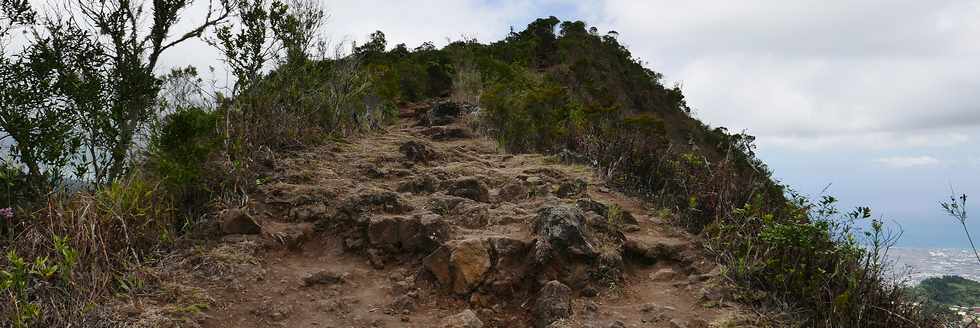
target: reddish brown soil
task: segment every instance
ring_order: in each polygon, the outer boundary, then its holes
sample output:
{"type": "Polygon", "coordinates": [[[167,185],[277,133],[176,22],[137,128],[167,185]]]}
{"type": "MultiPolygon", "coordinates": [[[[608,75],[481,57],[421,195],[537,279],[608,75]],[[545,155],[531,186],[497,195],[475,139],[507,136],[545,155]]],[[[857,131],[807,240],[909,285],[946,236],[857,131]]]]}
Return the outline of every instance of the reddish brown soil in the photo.
{"type": "MultiPolygon", "coordinates": [[[[577,289],[573,303],[574,316],[551,326],[558,327],[694,327],[721,326],[740,311],[738,307],[717,299],[705,300],[703,291],[717,283],[718,268],[698,253],[697,241],[666,223],[644,202],[609,189],[587,166],[558,164],[552,157],[534,154],[508,155],[487,139],[476,137],[437,142],[422,133],[427,130],[406,119],[384,132],[358,138],[350,143],[330,144],[278,159],[263,183],[262,192],[252,197],[247,207],[265,231],[261,236],[231,236],[209,249],[231,244],[253,246],[250,264],[242,264],[241,269],[203,280],[200,274],[183,283],[205,289],[213,300],[198,324],[204,327],[439,327],[444,318],[472,308],[486,327],[531,327],[530,308],[535,290],[516,294],[512,299],[476,296],[465,297],[453,295],[422,275],[421,259],[424,254],[395,254],[384,257],[383,269],[364,252],[345,249],[343,234],[335,230],[311,230],[315,221],[329,215],[341,200],[361,190],[374,189],[396,191],[399,183],[423,174],[448,178],[479,176],[490,188],[491,200],[487,203],[466,203],[473,209],[445,215],[453,223],[449,239],[460,239],[477,236],[504,235],[524,240],[532,239],[529,227],[538,208],[545,204],[574,204],[577,198],[587,197],[631,211],[639,223],[639,230],[626,232],[627,238],[679,245],[689,250],[684,261],[668,258],[652,264],[626,259],[623,280],[605,285],[594,285],[598,295],[589,298],[577,289]],[[510,202],[500,201],[499,191],[507,182],[524,181],[541,179],[540,188],[532,197],[510,202]],[[441,156],[438,160],[410,165],[398,148],[408,140],[426,143],[441,156]],[[588,185],[584,195],[562,199],[553,195],[558,180],[581,179],[588,185]],[[324,270],[347,273],[343,283],[303,286],[304,276],[324,270]],[[667,267],[678,273],[666,279],[654,280],[650,276],[667,267]],[[280,244],[291,237],[298,246],[291,249],[280,244]],[[290,236],[287,231],[302,231],[290,236]]],[[[430,198],[444,194],[438,190],[434,193],[398,193],[414,210],[403,215],[431,212],[430,198]]]]}

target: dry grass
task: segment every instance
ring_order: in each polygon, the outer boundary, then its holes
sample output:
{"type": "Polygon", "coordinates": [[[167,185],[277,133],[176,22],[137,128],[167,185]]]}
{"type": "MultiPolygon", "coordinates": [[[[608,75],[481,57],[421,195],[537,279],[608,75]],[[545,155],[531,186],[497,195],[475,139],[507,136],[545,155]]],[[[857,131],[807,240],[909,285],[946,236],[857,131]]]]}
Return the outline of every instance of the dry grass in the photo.
{"type": "MultiPolygon", "coordinates": [[[[99,306],[112,296],[141,297],[160,292],[185,295],[196,295],[163,282],[168,275],[156,268],[172,259],[163,256],[170,251],[178,233],[177,229],[183,225],[175,211],[168,193],[161,190],[160,185],[141,175],[135,174],[95,192],[79,192],[69,196],[58,194],[50,195],[45,206],[20,221],[9,243],[8,250],[29,263],[36,269],[39,261],[53,270],[54,274],[31,273],[11,280],[24,282],[26,289],[9,289],[0,303],[0,316],[11,319],[16,325],[46,327],[70,326],[84,316],[87,326],[98,326],[111,316],[99,306]],[[35,315],[18,312],[25,306],[37,308],[35,315]]],[[[9,259],[0,263],[0,268],[11,270],[17,266],[9,259]]]]}

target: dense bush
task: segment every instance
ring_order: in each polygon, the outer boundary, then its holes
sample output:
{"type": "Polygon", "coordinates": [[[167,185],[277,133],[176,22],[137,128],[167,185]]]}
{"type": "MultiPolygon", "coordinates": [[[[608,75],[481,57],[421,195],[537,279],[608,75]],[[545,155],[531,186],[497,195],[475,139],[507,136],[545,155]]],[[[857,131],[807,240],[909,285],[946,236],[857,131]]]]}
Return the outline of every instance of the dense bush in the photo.
{"type": "Polygon", "coordinates": [[[709,248],[721,257],[728,266],[728,276],[746,288],[768,292],[766,297],[753,296],[749,293],[742,294],[743,301],[766,306],[791,305],[791,311],[799,312],[803,327],[940,327],[947,318],[907,289],[908,280],[892,270],[886,257],[888,249],[893,246],[900,234],[885,227],[881,219],[872,218],[870,208],[859,208],[843,215],[835,208],[836,198],[824,197],[819,203],[812,203],[800,196],[785,205],[792,214],[776,216],[769,212],[758,210],[757,204],[751,203],[733,211],[728,218],[714,222],[708,230],[709,248]]]}

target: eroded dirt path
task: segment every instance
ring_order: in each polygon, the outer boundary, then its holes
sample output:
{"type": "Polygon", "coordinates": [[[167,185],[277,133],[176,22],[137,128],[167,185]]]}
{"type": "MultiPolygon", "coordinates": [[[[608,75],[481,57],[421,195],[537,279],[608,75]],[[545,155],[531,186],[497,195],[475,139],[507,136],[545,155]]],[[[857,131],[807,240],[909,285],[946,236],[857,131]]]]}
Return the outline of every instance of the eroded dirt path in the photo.
{"type": "Polygon", "coordinates": [[[432,127],[418,124],[415,118],[405,118],[385,132],[352,141],[327,145],[277,160],[259,192],[240,213],[233,210],[224,214],[225,230],[249,232],[249,222],[235,219],[250,217],[262,228],[259,235],[227,235],[216,248],[251,249],[254,257],[246,267],[233,274],[188,283],[207,289],[214,301],[201,325],[210,327],[542,327],[704,327],[719,325],[739,310],[714,290],[719,269],[700,255],[695,241],[667,224],[642,202],[609,189],[585,166],[560,164],[552,157],[533,154],[513,155],[501,152],[492,141],[475,136],[457,120],[434,117],[448,125],[432,127]]]}

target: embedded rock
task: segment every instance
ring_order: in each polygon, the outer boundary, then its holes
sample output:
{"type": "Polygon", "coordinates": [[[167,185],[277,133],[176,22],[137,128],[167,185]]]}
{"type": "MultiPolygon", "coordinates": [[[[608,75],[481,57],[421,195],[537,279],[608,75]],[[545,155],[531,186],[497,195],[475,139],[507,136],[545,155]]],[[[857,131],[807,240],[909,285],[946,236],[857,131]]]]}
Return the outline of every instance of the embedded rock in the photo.
{"type": "Polygon", "coordinates": [[[423,266],[434,275],[440,285],[449,287],[455,294],[468,294],[480,285],[491,268],[490,246],[486,239],[475,238],[450,242],[437,249],[423,260],[423,266]]]}
{"type": "Polygon", "coordinates": [[[485,325],[472,310],[466,310],[461,313],[448,317],[444,319],[439,327],[442,328],[481,328],[485,325]]]}
{"type": "Polygon", "coordinates": [[[501,201],[507,201],[511,202],[521,200],[527,198],[529,195],[529,191],[527,187],[522,183],[517,182],[509,183],[500,189],[498,196],[501,201]]]}
{"type": "Polygon", "coordinates": [[[589,198],[582,198],[576,201],[576,205],[584,211],[590,211],[595,213],[605,218],[608,214],[609,209],[607,205],[589,198]]]}
{"type": "Polygon", "coordinates": [[[431,193],[435,191],[437,182],[436,179],[429,175],[420,175],[407,180],[400,183],[397,188],[397,191],[417,194],[426,193],[431,193]]]}
{"type": "Polygon", "coordinates": [[[441,102],[433,105],[433,106],[428,113],[428,121],[429,125],[445,125],[450,124],[456,120],[461,114],[461,108],[459,104],[454,102],[441,102]]]}
{"type": "Polygon", "coordinates": [[[558,280],[578,288],[585,286],[591,280],[618,280],[622,272],[623,261],[622,252],[624,235],[603,220],[587,220],[583,212],[575,207],[559,205],[546,207],[540,209],[532,228],[537,238],[531,254],[539,280],[558,280]]]}
{"type": "Polygon", "coordinates": [[[229,209],[220,217],[220,224],[222,232],[229,235],[238,234],[257,234],[261,232],[261,228],[251,216],[243,210],[239,209],[229,209]]]}
{"type": "Polygon", "coordinates": [[[482,181],[475,177],[463,177],[465,178],[460,178],[452,182],[447,193],[451,195],[469,199],[480,202],[489,202],[489,191],[482,181]]]}
{"type": "Polygon", "coordinates": [[[557,281],[550,281],[543,286],[539,292],[534,304],[533,309],[534,326],[538,328],[544,328],[559,320],[568,318],[572,316],[572,306],[571,302],[572,292],[571,288],[557,281]]]}
{"type": "Polygon", "coordinates": [[[453,264],[453,290],[459,294],[463,294],[473,290],[482,282],[485,275],[489,270],[491,266],[491,261],[489,252],[489,248],[485,240],[476,239],[462,240],[456,244],[449,261],[453,264]]]}
{"type": "Polygon", "coordinates": [[[574,181],[565,181],[560,184],[558,189],[555,194],[561,198],[566,198],[578,195],[584,192],[587,188],[587,183],[583,180],[577,179],[574,181]]]}
{"type": "Polygon", "coordinates": [[[386,213],[398,214],[410,211],[413,208],[403,202],[397,193],[391,191],[376,189],[369,189],[361,191],[347,199],[341,207],[340,211],[349,215],[353,215],[366,212],[379,211],[386,213]]]}
{"type": "Polygon", "coordinates": [[[447,238],[449,229],[447,223],[437,216],[416,216],[414,217],[375,217],[368,220],[367,233],[367,239],[372,246],[392,251],[419,252],[430,251],[438,247],[440,243],[447,238]]]}
{"type": "Polygon", "coordinates": [[[650,263],[660,260],[670,260],[685,263],[690,261],[690,256],[691,248],[689,242],[677,239],[669,238],[653,238],[640,235],[642,236],[628,236],[624,244],[625,254],[634,258],[650,263]]]}
{"type": "Polygon", "coordinates": [[[438,158],[438,153],[429,146],[421,142],[415,141],[409,141],[404,143],[399,147],[399,151],[410,161],[415,162],[428,162],[438,158]]]}
{"type": "Polygon", "coordinates": [[[540,248],[547,246],[556,249],[564,249],[573,254],[590,256],[595,254],[595,248],[586,240],[585,231],[585,217],[581,210],[566,206],[554,206],[541,209],[532,227],[534,233],[540,237],[538,248],[535,255],[542,263],[546,254],[540,254],[540,248]]]}
{"type": "Polygon", "coordinates": [[[345,280],[348,275],[347,273],[336,272],[336,271],[326,270],[312,273],[303,277],[303,282],[304,286],[325,285],[342,284],[345,280]]]}

